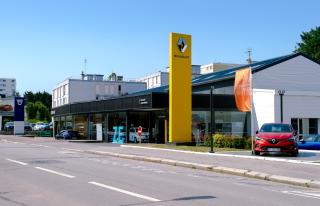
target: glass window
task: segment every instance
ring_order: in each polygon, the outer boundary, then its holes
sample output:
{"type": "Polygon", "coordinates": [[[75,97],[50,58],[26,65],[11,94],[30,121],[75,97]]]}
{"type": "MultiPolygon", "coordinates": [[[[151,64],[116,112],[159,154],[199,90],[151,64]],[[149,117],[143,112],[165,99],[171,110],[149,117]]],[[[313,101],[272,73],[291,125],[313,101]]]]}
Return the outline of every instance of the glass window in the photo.
{"type": "Polygon", "coordinates": [[[79,132],[80,137],[83,139],[88,139],[88,117],[85,113],[84,115],[77,115],[74,117],[74,121],[75,125],[74,124],[74,129],[79,132]]]}
{"type": "Polygon", "coordinates": [[[309,121],[309,134],[318,134],[318,119],[312,118],[310,118],[309,121]]]}
{"type": "Polygon", "coordinates": [[[126,131],[127,127],[126,122],[126,113],[124,112],[115,112],[113,113],[109,113],[108,116],[108,141],[111,142],[118,143],[122,143],[126,142],[126,131]]]}
{"type": "Polygon", "coordinates": [[[215,127],[216,125],[215,131],[216,133],[220,133],[228,135],[242,136],[246,136],[248,135],[246,126],[247,116],[248,116],[246,112],[230,111],[216,111],[215,114],[215,127]]]}
{"type": "Polygon", "coordinates": [[[276,133],[280,133],[282,132],[287,133],[291,132],[291,129],[289,124],[266,124],[262,125],[262,126],[260,130],[260,132],[267,132],[276,133]]]}

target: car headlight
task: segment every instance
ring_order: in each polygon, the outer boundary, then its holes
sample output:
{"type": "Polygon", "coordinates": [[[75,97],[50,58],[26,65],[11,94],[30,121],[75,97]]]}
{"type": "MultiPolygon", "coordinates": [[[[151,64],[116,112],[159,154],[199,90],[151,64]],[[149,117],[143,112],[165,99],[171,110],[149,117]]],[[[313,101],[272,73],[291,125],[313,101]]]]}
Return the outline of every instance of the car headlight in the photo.
{"type": "Polygon", "coordinates": [[[261,140],[261,138],[257,136],[256,135],[255,140],[257,140],[257,141],[261,140]]]}
{"type": "Polygon", "coordinates": [[[288,141],[290,142],[294,142],[295,141],[295,137],[293,136],[289,138],[288,141]]]}

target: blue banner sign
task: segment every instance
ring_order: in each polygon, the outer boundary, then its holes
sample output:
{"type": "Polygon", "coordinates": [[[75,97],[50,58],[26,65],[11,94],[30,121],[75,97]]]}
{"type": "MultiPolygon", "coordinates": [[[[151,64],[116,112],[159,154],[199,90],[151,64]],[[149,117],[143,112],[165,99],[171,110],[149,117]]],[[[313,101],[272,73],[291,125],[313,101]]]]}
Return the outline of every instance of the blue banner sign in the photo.
{"type": "Polygon", "coordinates": [[[24,121],[24,113],[25,99],[22,97],[15,97],[14,108],[14,121],[24,121]]]}

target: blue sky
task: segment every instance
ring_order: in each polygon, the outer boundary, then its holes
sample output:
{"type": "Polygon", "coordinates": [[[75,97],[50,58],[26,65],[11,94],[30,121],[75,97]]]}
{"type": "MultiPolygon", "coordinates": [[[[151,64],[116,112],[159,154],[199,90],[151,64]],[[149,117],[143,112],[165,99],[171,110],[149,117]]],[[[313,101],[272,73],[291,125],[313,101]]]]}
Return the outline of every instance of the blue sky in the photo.
{"type": "Polygon", "coordinates": [[[56,84],[71,76],[79,76],[84,67],[84,59],[87,58],[87,73],[97,73],[106,75],[115,72],[127,79],[132,79],[164,69],[168,64],[169,32],[190,33],[193,39],[193,64],[206,64],[212,62],[244,63],[248,55],[244,52],[249,48],[253,49],[253,60],[262,60],[291,53],[303,32],[320,25],[320,1],[314,0],[303,1],[293,0],[202,0],[109,0],[27,0],[0,0],[0,77],[15,77],[17,81],[17,89],[21,94],[25,91],[51,91],[56,84]]]}

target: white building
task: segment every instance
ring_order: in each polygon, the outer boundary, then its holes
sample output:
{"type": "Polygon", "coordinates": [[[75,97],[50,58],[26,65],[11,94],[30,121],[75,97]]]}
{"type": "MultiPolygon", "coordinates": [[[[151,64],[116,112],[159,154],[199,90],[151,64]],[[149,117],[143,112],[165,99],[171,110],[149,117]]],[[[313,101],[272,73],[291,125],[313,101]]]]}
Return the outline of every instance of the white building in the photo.
{"type": "Polygon", "coordinates": [[[11,97],[15,95],[16,89],[16,79],[14,78],[0,78],[0,97],[4,98],[7,97],[11,97]]]}
{"type": "Polygon", "coordinates": [[[200,68],[200,73],[202,74],[206,74],[220,71],[236,67],[241,66],[240,64],[226,63],[209,63],[211,64],[201,65],[200,68]]]}
{"type": "MultiPolygon", "coordinates": [[[[157,72],[140,78],[135,81],[144,82],[147,84],[147,89],[155,88],[158,87],[166,85],[170,84],[169,83],[169,71],[168,73],[169,68],[168,67],[166,72],[160,71],[157,72]]],[[[198,77],[200,74],[200,65],[192,65],[192,78],[198,77]]]]}
{"type": "Polygon", "coordinates": [[[123,78],[116,78],[116,80],[103,80],[103,75],[97,75],[87,74],[82,76],[82,79],[67,79],[59,84],[53,89],[52,96],[52,106],[53,108],[68,104],[79,102],[100,100],[105,99],[121,96],[146,89],[146,83],[142,82],[128,81],[117,81],[123,78]]]}
{"type": "Polygon", "coordinates": [[[320,111],[319,107],[320,103],[320,65],[300,54],[296,54],[294,55],[290,55],[278,63],[273,65],[271,64],[267,68],[255,69],[259,72],[253,72],[252,76],[253,98],[254,105],[253,110],[254,121],[253,130],[254,131],[261,127],[263,123],[274,122],[281,122],[281,99],[279,94],[279,90],[284,91],[283,100],[283,122],[287,123],[291,123],[300,135],[308,136],[309,135],[320,134],[320,111]]]}

